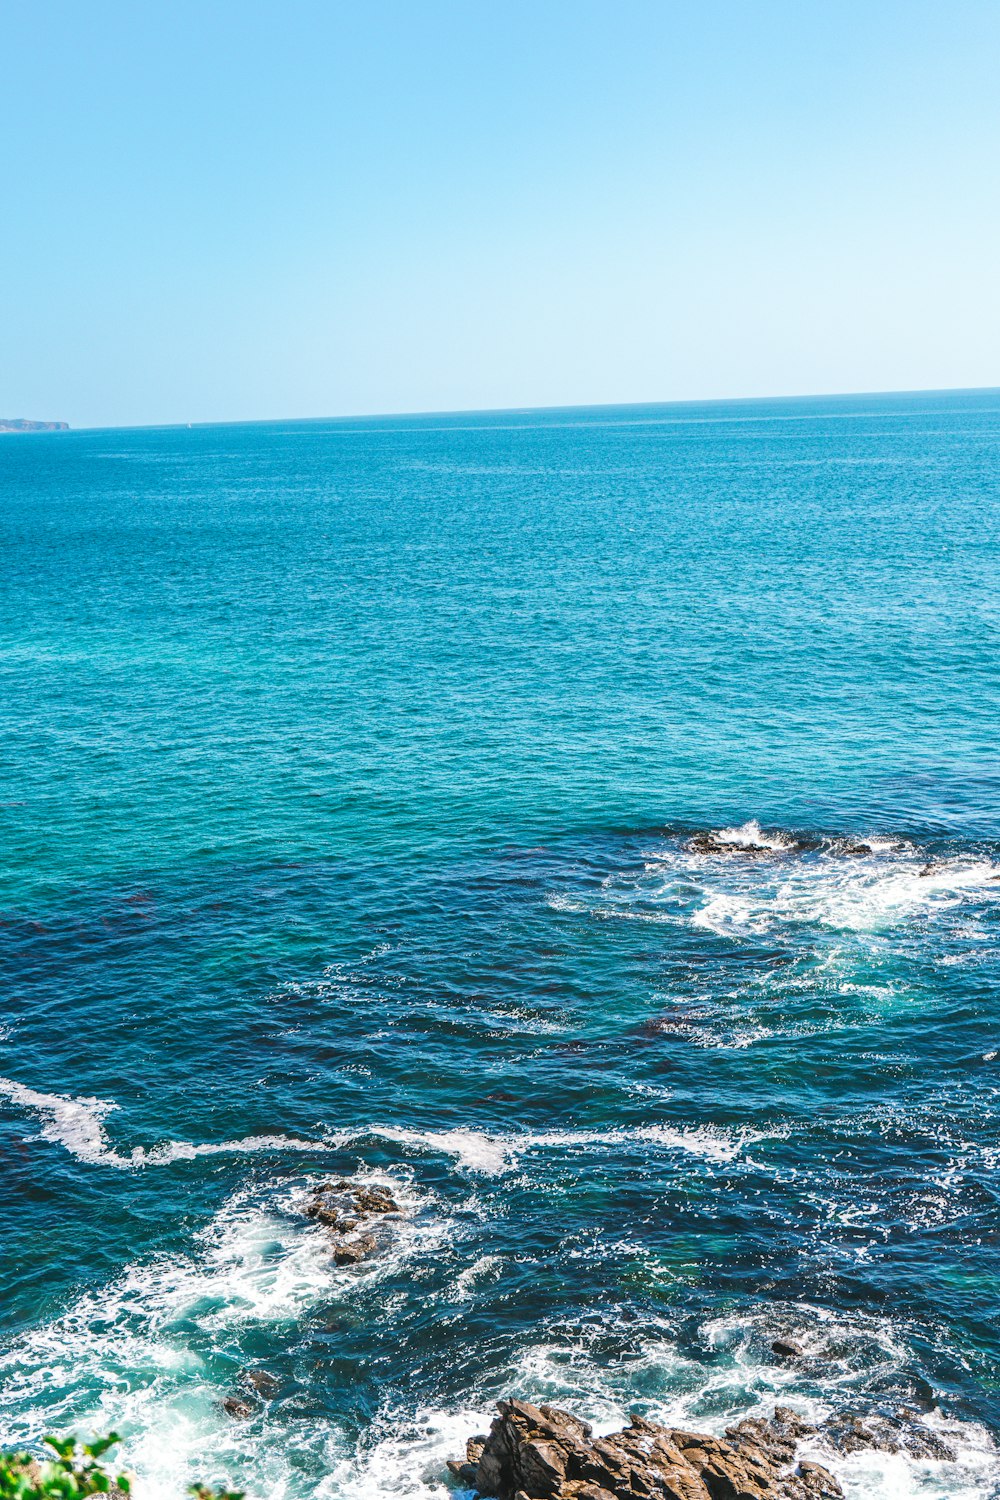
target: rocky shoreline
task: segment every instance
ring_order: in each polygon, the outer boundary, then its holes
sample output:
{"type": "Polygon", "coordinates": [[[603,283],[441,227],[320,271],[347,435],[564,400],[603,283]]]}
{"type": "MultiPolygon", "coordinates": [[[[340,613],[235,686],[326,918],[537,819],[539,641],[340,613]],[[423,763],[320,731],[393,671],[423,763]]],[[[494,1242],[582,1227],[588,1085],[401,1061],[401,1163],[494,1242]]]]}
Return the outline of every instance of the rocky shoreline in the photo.
{"type": "Polygon", "coordinates": [[[469,1439],[465,1460],[450,1460],[448,1468],[458,1484],[492,1500],[837,1500],[844,1492],[833,1470],[813,1459],[798,1456],[800,1448],[821,1449],[836,1469],[836,1457],[868,1448],[926,1458],[954,1459],[952,1451],[925,1426],[902,1414],[894,1418],[877,1416],[864,1420],[850,1412],[814,1426],[788,1407],[777,1406],[771,1419],[746,1418],[718,1437],[667,1427],[633,1414],[629,1427],[605,1437],[595,1437],[590,1425],[560,1408],[511,1399],[500,1403],[489,1433],[469,1439]]]}

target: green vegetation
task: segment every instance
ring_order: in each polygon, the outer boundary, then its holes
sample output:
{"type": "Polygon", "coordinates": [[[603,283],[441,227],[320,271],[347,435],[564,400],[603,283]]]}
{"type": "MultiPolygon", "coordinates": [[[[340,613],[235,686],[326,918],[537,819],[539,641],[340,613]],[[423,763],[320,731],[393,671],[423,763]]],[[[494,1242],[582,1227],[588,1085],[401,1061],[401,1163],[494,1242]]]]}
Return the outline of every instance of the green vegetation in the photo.
{"type": "Polygon", "coordinates": [[[114,1433],[81,1446],[75,1437],[57,1438],[49,1436],[44,1440],[55,1452],[56,1458],[39,1460],[26,1453],[0,1455],[0,1500],[74,1500],[78,1497],[107,1493],[113,1489],[127,1495],[131,1487],[129,1477],[125,1473],[114,1477],[102,1466],[101,1459],[121,1439],[114,1433]]]}
{"type": "MultiPolygon", "coordinates": [[[[106,1453],[121,1440],[115,1432],[86,1444],[80,1444],[74,1436],[62,1438],[46,1437],[45,1442],[56,1453],[54,1458],[38,1459],[27,1453],[0,1454],[0,1500],[76,1500],[80,1497],[102,1494],[117,1497],[130,1497],[132,1488],[130,1476],[123,1473],[114,1475],[101,1463],[106,1453]]],[[[197,1500],[244,1500],[244,1493],[194,1484],[188,1492],[197,1500]]]]}

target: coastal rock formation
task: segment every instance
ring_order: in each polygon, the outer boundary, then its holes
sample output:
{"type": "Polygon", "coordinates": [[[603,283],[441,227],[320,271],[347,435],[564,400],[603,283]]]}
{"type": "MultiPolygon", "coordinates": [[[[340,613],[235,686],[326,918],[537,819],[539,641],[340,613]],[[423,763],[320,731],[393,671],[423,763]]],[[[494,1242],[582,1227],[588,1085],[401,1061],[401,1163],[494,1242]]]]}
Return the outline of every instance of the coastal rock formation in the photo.
{"type": "Polygon", "coordinates": [[[387,1187],[379,1185],[353,1183],[345,1178],[324,1183],[313,1191],[306,1205],[305,1212],[331,1231],[334,1261],[340,1266],[356,1265],[375,1254],[384,1240],[384,1220],[400,1213],[400,1207],[387,1187]]]}
{"type": "Polygon", "coordinates": [[[682,1500],[835,1500],[843,1494],[837,1479],[819,1463],[806,1461],[795,1464],[796,1444],[817,1431],[789,1409],[778,1407],[772,1420],[749,1419],[728,1430],[724,1438],[668,1428],[634,1415],[628,1428],[604,1438],[594,1438],[590,1425],[557,1408],[514,1400],[501,1402],[489,1434],[470,1439],[465,1462],[452,1461],[448,1467],[459,1482],[497,1500],[682,1500]]]}
{"type": "Polygon", "coordinates": [[[795,1460],[799,1444],[810,1439],[845,1455],[866,1448],[909,1453],[912,1457],[954,1460],[954,1452],[925,1425],[902,1414],[893,1418],[880,1415],[863,1420],[851,1412],[815,1427],[786,1407],[777,1407],[771,1419],[748,1418],[728,1428],[723,1438],[663,1426],[633,1414],[630,1426],[605,1438],[594,1438],[591,1426],[559,1408],[511,1399],[500,1403],[489,1433],[469,1439],[465,1460],[448,1462],[452,1477],[487,1500],[674,1500],[836,1500],[844,1494],[836,1477],[823,1465],[810,1459],[795,1460]]]}

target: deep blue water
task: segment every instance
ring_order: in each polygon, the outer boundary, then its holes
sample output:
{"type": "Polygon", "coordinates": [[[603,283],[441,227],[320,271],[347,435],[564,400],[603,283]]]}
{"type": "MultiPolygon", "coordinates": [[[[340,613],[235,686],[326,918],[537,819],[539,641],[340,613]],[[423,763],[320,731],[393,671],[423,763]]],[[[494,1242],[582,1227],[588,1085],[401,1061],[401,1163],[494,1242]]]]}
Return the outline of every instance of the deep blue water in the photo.
{"type": "Polygon", "coordinates": [[[6,1205],[0,1229],[0,1441],[25,1442],[52,1428],[117,1426],[150,1500],[177,1496],[192,1476],[235,1481],[260,1500],[444,1494],[443,1465],[503,1393],[554,1399],[608,1423],[634,1407],[705,1429],[755,1408],[916,1405],[957,1447],[954,1465],[858,1454],[844,1475],[852,1500],[1000,1494],[1000,762],[1000,392],[976,392],[39,435],[0,439],[2,789],[0,1151],[6,1205]],[[325,1232],[301,1215],[304,1190],[333,1172],[392,1182],[404,1208],[390,1249],[361,1271],[335,1268],[325,1232]],[[241,1423],[219,1407],[249,1366],[274,1374],[274,1395],[241,1423]],[[801,1340],[811,1356],[789,1365],[769,1352],[778,1333],[801,1340]],[[719,853],[690,844],[705,830],[725,831],[719,853]]]}

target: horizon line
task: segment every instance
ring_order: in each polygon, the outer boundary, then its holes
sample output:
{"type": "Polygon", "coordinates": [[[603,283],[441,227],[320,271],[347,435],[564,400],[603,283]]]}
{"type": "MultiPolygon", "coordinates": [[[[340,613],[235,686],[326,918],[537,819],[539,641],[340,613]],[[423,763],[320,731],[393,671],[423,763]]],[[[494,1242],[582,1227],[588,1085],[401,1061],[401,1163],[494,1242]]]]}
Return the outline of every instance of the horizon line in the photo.
{"type": "MultiPolygon", "coordinates": [[[[108,423],[65,427],[61,430],[0,434],[4,436],[59,436],[69,432],[189,430],[217,427],[323,423],[370,422],[395,419],[441,418],[467,416],[515,416],[549,413],[746,405],[770,402],[804,402],[822,400],[855,400],[883,397],[973,395],[1000,395],[1000,386],[894,388],[727,397],[692,397],[659,400],[562,403],[531,406],[472,407],[411,409],[290,417],[260,417],[160,422],[108,423]]],[[[46,422],[63,420],[59,418],[0,418],[0,422],[19,420],[46,422]]]]}

